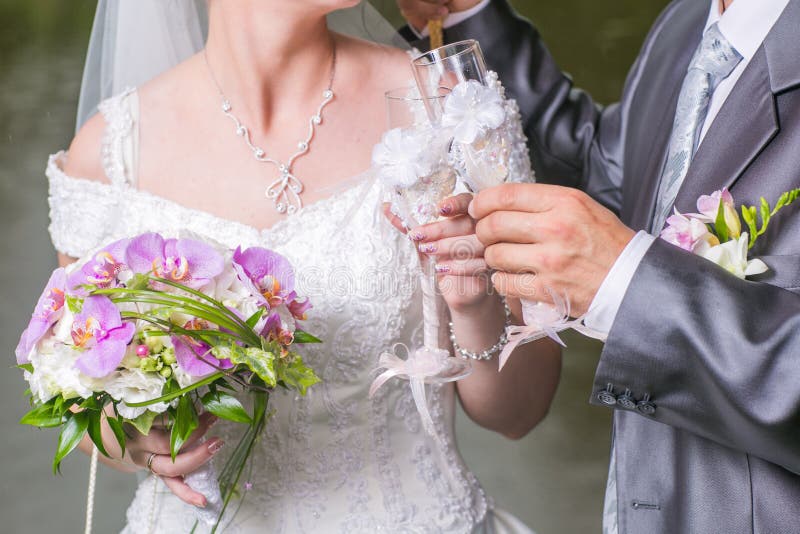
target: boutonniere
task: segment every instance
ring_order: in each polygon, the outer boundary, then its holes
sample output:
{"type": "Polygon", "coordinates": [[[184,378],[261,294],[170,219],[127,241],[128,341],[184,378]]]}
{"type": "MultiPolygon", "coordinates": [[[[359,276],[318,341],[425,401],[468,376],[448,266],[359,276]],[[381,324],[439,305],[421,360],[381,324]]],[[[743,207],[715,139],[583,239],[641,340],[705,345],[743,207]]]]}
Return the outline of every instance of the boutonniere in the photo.
{"type": "Polygon", "coordinates": [[[766,272],[769,267],[759,259],[748,260],[748,252],[755,244],[758,238],[765,233],[772,218],[783,208],[791,204],[800,197],[800,188],[783,193],[773,207],[761,196],[759,207],[741,205],[741,219],[736,210],[733,197],[726,188],[711,194],[701,196],[697,202],[698,213],[684,214],[675,209],[674,214],[667,219],[667,225],[659,236],[671,244],[701,256],[719,265],[741,279],[766,272]],[[747,231],[743,231],[743,220],[747,231]]]}

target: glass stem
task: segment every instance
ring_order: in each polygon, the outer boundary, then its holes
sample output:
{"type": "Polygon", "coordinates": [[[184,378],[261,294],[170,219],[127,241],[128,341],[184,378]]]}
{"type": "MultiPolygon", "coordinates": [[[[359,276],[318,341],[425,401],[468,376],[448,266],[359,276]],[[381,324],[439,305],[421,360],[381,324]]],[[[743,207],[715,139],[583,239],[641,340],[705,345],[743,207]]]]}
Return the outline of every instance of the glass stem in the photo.
{"type": "Polygon", "coordinates": [[[432,350],[436,350],[446,346],[445,342],[441,339],[442,334],[441,321],[443,309],[445,304],[438,292],[434,258],[426,258],[422,263],[422,274],[421,281],[423,297],[423,341],[425,347],[432,350]]]}

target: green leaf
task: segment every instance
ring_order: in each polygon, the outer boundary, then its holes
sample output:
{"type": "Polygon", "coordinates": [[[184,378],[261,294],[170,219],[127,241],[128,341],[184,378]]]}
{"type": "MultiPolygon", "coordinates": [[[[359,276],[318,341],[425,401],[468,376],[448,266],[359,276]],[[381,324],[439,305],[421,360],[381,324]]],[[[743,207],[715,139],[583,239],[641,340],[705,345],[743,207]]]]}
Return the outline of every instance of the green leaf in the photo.
{"type": "Polygon", "coordinates": [[[37,406],[22,417],[18,423],[22,424],[34,426],[41,428],[51,428],[60,426],[65,422],[61,412],[54,409],[53,400],[47,403],[37,406]]]}
{"type": "Polygon", "coordinates": [[[240,402],[236,398],[229,394],[217,391],[218,392],[209,392],[200,400],[207,411],[220,418],[240,423],[250,424],[253,421],[240,402]]]}
{"type": "Polygon", "coordinates": [[[158,414],[148,410],[134,419],[128,422],[135,427],[142,435],[148,435],[154,421],[158,414]]]}
{"type": "Polygon", "coordinates": [[[146,289],[148,286],[150,281],[150,277],[145,274],[138,273],[133,276],[126,284],[126,288],[132,290],[139,290],[146,289]]]}
{"type": "Polygon", "coordinates": [[[305,397],[308,388],[321,381],[321,380],[310,367],[306,366],[300,356],[296,355],[288,364],[281,366],[279,379],[285,383],[287,387],[297,389],[305,397]]]}
{"type": "Polygon", "coordinates": [[[246,321],[247,326],[253,329],[263,315],[265,308],[258,308],[258,310],[249,317],[246,321]]]}
{"type": "Polygon", "coordinates": [[[126,448],[126,441],[125,434],[123,429],[122,422],[118,419],[114,417],[107,416],[106,420],[114,435],[120,447],[121,451],[121,455],[124,456],[126,448]]]}
{"type": "Polygon", "coordinates": [[[68,308],[71,313],[76,314],[80,313],[82,309],[84,300],[82,298],[67,294],[65,297],[65,301],[68,308]]]}
{"type": "Polygon", "coordinates": [[[724,216],[724,203],[721,199],[720,201],[714,225],[715,232],[721,243],[729,242],[730,236],[730,232],[724,216]]]}
{"type": "Polygon", "coordinates": [[[86,412],[77,412],[68,417],[67,421],[63,428],[59,437],[57,451],[53,463],[53,468],[55,474],[59,471],[61,461],[79,444],[87,430],[89,422],[89,414],[86,412]]]}
{"type": "Polygon", "coordinates": [[[102,436],[102,421],[103,411],[87,411],[88,417],[88,434],[100,453],[107,457],[110,457],[104,446],[102,436]]]}
{"type": "Polygon", "coordinates": [[[304,331],[300,330],[295,330],[294,335],[294,343],[302,344],[315,343],[322,343],[322,340],[304,331]]]}
{"type": "Polygon", "coordinates": [[[185,395],[179,400],[170,437],[170,447],[172,460],[174,460],[183,445],[199,424],[198,417],[193,402],[189,395],[185,395]]]}
{"type": "Polygon", "coordinates": [[[771,216],[771,209],[769,204],[764,197],[760,197],[760,202],[761,228],[759,234],[763,234],[767,227],[769,223],[771,216]]]}
{"type": "Polygon", "coordinates": [[[34,371],[33,365],[30,363],[26,363],[28,364],[22,364],[15,366],[18,368],[29,373],[33,373],[34,371]]]}
{"type": "Polygon", "coordinates": [[[277,383],[277,378],[275,370],[275,362],[276,358],[274,353],[254,347],[243,349],[236,347],[231,352],[231,361],[235,364],[244,364],[253,372],[264,381],[267,387],[275,387],[277,383]]]}
{"type": "MultiPolygon", "coordinates": [[[[136,403],[125,403],[130,407],[144,407],[163,402],[169,402],[190,392],[213,382],[226,375],[221,372],[217,372],[199,381],[184,388],[171,391],[167,391],[160,397],[147,401],[136,403]]],[[[178,387],[176,382],[169,381],[164,389],[178,387]]]]}

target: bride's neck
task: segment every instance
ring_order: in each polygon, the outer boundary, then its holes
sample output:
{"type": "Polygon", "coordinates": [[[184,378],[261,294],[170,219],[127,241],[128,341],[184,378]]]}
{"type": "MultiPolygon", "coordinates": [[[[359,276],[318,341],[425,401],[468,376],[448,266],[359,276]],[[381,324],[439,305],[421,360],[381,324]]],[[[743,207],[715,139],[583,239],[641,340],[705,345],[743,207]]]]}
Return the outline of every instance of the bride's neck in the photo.
{"type": "Polygon", "coordinates": [[[209,30],[206,51],[209,63],[223,91],[238,107],[246,110],[253,127],[267,129],[275,107],[293,101],[320,100],[322,91],[329,82],[334,43],[332,34],[328,31],[324,13],[309,14],[307,9],[291,7],[293,2],[254,0],[239,0],[232,2],[213,0],[209,2],[209,30]]]}

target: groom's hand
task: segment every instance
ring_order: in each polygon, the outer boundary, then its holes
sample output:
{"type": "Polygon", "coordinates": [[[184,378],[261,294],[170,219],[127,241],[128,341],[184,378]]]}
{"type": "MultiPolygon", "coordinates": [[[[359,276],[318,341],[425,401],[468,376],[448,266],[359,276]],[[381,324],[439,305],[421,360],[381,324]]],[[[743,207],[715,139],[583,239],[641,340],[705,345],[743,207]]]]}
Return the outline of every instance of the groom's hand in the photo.
{"type": "Polygon", "coordinates": [[[477,195],[470,206],[470,214],[479,221],[476,228],[478,238],[486,248],[484,256],[489,266],[497,271],[491,279],[500,293],[533,300],[549,300],[545,287],[566,294],[571,302],[573,317],[585,313],[606,276],[621,252],[636,233],[626,226],[611,212],[577,189],[541,184],[507,184],[486,190],[477,195]]]}

